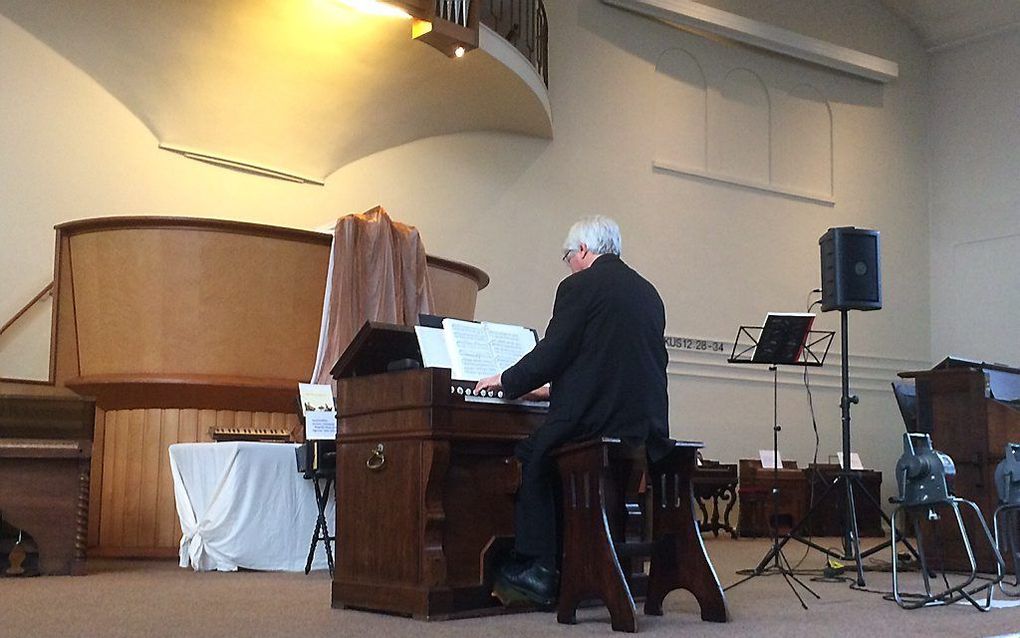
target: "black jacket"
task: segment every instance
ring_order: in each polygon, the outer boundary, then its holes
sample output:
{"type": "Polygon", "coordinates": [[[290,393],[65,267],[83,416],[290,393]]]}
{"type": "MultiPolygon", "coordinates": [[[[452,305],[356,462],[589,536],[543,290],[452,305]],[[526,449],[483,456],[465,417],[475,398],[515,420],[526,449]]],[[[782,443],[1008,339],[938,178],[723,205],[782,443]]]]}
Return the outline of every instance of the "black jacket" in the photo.
{"type": "Polygon", "coordinates": [[[609,435],[643,443],[647,439],[662,441],[668,438],[667,354],[664,343],[665,313],[662,300],[653,286],[614,254],[599,256],[591,266],[564,279],[558,287],[551,318],[544,337],[531,352],[502,374],[501,382],[508,397],[513,398],[551,382],[549,422],[571,423],[571,440],[609,435]]]}

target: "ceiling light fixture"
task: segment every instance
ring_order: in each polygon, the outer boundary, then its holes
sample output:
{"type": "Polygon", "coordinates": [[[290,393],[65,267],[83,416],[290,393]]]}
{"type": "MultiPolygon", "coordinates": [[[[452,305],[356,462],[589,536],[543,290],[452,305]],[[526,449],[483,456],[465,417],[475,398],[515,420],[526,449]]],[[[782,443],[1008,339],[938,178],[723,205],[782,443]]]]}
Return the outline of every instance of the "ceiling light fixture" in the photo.
{"type": "MultiPolygon", "coordinates": [[[[397,9],[413,18],[412,31],[412,38],[422,41],[450,57],[461,57],[478,46],[478,21],[479,3],[472,0],[447,0],[441,5],[432,0],[379,0],[376,4],[385,4],[397,9]]],[[[355,0],[341,0],[346,3],[355,0]]],[[[368,0],[357,0],[362,3],[368,0]]]]}

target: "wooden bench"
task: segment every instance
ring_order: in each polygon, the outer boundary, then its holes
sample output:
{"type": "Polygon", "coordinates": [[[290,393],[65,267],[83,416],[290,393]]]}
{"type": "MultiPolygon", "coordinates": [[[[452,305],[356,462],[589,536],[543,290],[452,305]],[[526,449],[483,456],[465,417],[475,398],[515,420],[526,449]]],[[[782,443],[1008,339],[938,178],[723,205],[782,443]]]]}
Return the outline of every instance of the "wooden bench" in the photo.
{"type": "Polygon", "coordinates": [[[644,448],[633,448],[616,439],[604,438],[562,446],[554,453],[562,485],[563,513],[563,557],[557,618],[560,623],[576,623],[576,609],[584,600],[601,599],[609,609],[613,630],[637,632],[636,607],[627,575],[635,571],[632,561],[639,556],[650,556],[644,612],[648,615],[662,615],[662,601],[669,592],[679,588],[689,590],[699,603],[703,621],[726,622],[729,616],[724,594],[702,543],[694,508],[691,480],[700,443],[678,442],[667,456],[654,464],[648,462],[644,448]],[[644,488],[640,510],[643,517],[642,540],[629,543],[625,537],[628,514],[626,499],[629,485],[634,486],[636,476],[644,488]]]}

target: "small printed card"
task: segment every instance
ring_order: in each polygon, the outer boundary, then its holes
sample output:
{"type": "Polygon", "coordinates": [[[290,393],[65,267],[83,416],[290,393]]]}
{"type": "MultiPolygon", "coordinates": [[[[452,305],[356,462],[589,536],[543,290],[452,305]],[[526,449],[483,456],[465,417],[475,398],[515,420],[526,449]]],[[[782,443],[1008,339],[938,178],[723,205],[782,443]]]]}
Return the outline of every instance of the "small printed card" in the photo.
{"type": "Polygon", "coordinates": [[[306,440],[335,440],[337,431],[337,418],[335,412],[327,411],[319,411],[315,412],[310,412],[305,415],[305,436],[306,440]]]}
{"type": "MultiPolygon", "coordinates": [[[[859,454],[855,452],[851,452],[850,457],[850,470],[863,470],[865,469],[859,454]]],[[[837,453],[838,464],[842,467],[843,465],[843,455],[842,451],[837,453]]]]}
{"type": "Polygon", "coordinates": [[[782,464],[781,454],[772,450],[759,450],[759,457],[762,464],[763,468],[777,468],[782,469],[783,465],[782,464]]]}
{"type": "Polygon", "coordinates": [[[308,384],[300,383],[299,390],[302,411],[305,418],[305,440],[331,440],[336,438],[337,426],[337,415],[331,386],[322,384],[308,384]]]}

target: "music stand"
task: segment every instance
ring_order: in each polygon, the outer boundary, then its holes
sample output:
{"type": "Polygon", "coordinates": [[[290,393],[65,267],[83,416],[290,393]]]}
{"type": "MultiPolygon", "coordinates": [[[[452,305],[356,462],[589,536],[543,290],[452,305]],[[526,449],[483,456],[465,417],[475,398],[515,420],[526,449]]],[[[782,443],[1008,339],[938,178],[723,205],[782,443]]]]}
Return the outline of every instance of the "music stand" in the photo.
{"type": "Polygon", "coordinates": [[[781,430],[778,420],[778,366],[819,367],[823,365],[834,336],[834,331],[822,331],[810,330],[815,315],[802,313],[791,314],[769,313],[763,326],[740,326],[728,362],[734,364],[765,364],[773,374],[773,399],[774,407],[773,432],[772,541],[772,547],[764,559],[745,577],[726,588],[730,589],[759,576],[777,573],[782,575],[805,611],[807,606],[794,584],[799,585],[818,600],[819,595],[795,575],[792,567],[783,552],[778,530],[779,490],[779,468],[778,437],[781,430]]]}

